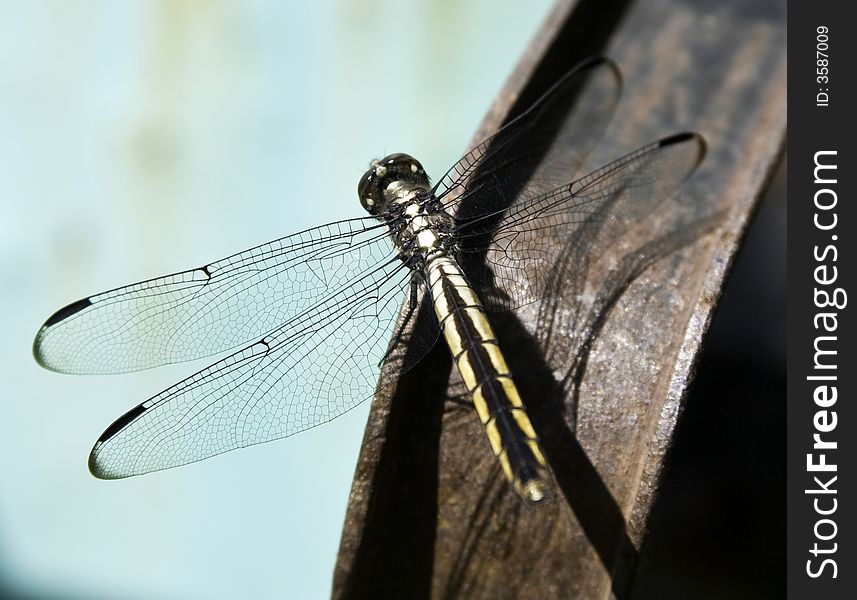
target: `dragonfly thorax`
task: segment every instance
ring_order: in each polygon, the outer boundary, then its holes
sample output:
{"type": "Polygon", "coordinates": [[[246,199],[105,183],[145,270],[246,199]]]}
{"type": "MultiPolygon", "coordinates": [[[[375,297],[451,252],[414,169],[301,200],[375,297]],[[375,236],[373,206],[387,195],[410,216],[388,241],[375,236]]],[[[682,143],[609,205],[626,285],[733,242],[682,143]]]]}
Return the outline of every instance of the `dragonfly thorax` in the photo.
{"type": "Polygon", "coordinates": [[[425,193],[412,189],[401,198],[391,200],[391,217],[388,222],[392,239],[401,259],[413,268],[422,269],[430,259],[439,255],[455,254],[455,239],[452,233],[453,227],[453,219],[442,208],[440,204],[426,189],[425,193]]]}

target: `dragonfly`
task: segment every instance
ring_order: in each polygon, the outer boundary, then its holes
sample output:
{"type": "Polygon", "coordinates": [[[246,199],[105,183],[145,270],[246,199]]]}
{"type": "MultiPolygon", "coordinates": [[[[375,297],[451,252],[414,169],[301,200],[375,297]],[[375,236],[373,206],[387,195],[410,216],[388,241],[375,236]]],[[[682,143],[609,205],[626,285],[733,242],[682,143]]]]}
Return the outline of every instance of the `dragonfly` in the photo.
{"type": "Polygon", "coordinates": [[[562,77],[532,106],[473,148],[432,185],[421,162],[401,152],[373,161],[358,183],[358,199],[368,215],[315,227],[197,267],[88,296],[54,312],[37,333],[33,348],[36,361],[46,369],[69,374],[115,374],[218,355],[216,362],[135,406],[106,428],[93,447],[88,462],[92,475],[105,479],[122,478],[179,466],[232,450],[291,436],[340,416],[375,394],[382,363],[395,361],[401,374],[415,365],[442,336],[445,341],[487,437],[509,483],[525,501],[538,503],[548,495],[549,469],[489,315],[518,309],[557,294],[556,265],[571,251],[586,252],[594,231],[607,227],[616,233],[655,210],[697,168],[705,153],[704,139],[696,133],[680,133],[655,141],[581,177],[576,174],[604,132],[620,96],[621,73],[613,61],[600,57],[585,60],[562,77]],[[422,310],[432,316],[421,328],[414,325],[422,310]]]}

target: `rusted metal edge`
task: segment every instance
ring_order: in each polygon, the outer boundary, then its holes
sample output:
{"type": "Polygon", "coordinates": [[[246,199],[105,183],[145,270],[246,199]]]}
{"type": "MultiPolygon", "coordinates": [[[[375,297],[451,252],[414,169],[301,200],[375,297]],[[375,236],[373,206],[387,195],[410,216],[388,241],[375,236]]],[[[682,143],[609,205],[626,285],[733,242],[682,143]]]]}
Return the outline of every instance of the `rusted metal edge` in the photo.
{"type": "MultiPolygon", "coordinates": [[[[450,492],[449,480],[458,485],[470,475],[449,476],[450,460],[466,460],[448,448],[459,448],[446,440],[457,423],[441,408],[450,372],[449,359],[437,348],[411,373],[402,377],[385,369],[381,380],[391,384],[374,399],[353,485],[334,580],[334,597],[516,597],[525,590],[534,597],[626,597],[630,591],[639,548],[701,342],[752,211],[778,160],[785,137],[785,36],[778,31],[781,17],[775,1],[747,13],[737,2],[713,9],[696,3],[667,0],[650,3],[559,2],[515,69],[473,138],[480,141],[525,107],[578,59],[607,52],[624,68],[636,67],[640,115],[630,114],[616,125],[617,139],[643,120],[656,132],[666,133],[684,115],[708,137],[713,151],[686,194],[711,200],[715,217],[691,249],[676,251],[698,269],[668,272],[661,281],[697,273],[696,297],[681,326],[674,359],[664,366],[663,393],[651,418],[644,413],[624,415],[653,421],[636,461],[632,451],[624,471],[599,457],[612,448],[609,438],[602,449],[594,446],[584,418],[576,433],[582,463],[591,467],[580,480],[599,488],[615,506],[614,512],[594,513],[567,493],[550,510],[522,512],[501,490],[468,498],[469,492],[450,492]],[[667,90],[646,91],[646,84],[671,70],[678,71],[667,90]],[[645,103],[661,98],[676,98],[674,114],[645,103]],[[606,526],[607,534],[599,540],[599,523],[617,520],[619,538],[606,526]],[[651,76],[638,60],[643,51],[651,53],[651,76]],[[508,545],[500,560],[487,549],[508,545]],[[480,503],[470,512],[461,512],[468,502],[480,503]],[[518,574],[513,567],[522,561],[529,566],[518,574]],[[708,79],[697,71],[703,66],[713,74],[708,79]],[[526,544],[528,538],[542,539],[539,545],[526,544]],[[723,93],[722,107],[711,95],[723,93]]],[[[668,287],[647,271],[639,283],[668,287]]],[[[589,369],[597,375],[599,348],[589,369]]],[[[607,145],[606,156],[619,155],[607,145]]]]}

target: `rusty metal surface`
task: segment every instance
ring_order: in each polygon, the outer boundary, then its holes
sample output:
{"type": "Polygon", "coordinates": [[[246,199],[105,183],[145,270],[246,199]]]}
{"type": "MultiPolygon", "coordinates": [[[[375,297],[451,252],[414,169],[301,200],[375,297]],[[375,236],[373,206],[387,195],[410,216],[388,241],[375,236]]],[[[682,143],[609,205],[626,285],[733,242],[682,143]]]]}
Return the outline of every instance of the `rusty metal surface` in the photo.
{"type": "Polygon", "coordinates": [[[701,168],[670,202],[638,231],[600,242],[597,255],[589,258],[586,281],[575,282],[555,301],[492,319],[545,450],[554,476],[550,502],[526,507],[506,484],[472,409],[452,400],[462,389],[445,348],[439,343],[420,365],[400,378],[391,364],[381,373],[385,386],[374,400],[355,477],[334,579],[334,597],[411,598],[620,598],[628,596],[645,527],[697,352],[742,232],[783,146],[785,133],[785,9],[779,1],[714,3],[653,0],[634,3],[581,2],[559,4],[515,71],[474,138],[478,141],[535,99],[546,87],[583,57],[603,52],[619,63],[625,78],[623,98],[603,142],[587,162],[593,168],[658,137],[682,130],[695,130],[707,137],[709,153],[701,168]],[[577,314],[575,294],[599,293],[598,310],[577,314]]]}

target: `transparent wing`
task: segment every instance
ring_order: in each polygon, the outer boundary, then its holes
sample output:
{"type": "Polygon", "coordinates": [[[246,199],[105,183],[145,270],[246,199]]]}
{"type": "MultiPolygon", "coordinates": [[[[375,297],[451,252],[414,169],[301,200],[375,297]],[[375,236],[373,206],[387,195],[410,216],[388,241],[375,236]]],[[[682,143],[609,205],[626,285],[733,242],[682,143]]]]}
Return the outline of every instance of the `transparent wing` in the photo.
{"type": "Polygon", "coordinates": [[[348,284],[393,256],[393,249],[386,235],[386,229],[372,218],[343,221],[308,230],[268,243],[197,268],[119,288],[83,299],[60,310],[48,319],[36,336],[33,349],[37,361],[46,368],[64,373],[87,374],[121,373],[204,357],[245,344],[265,334],[348,284]]]}
{"type": "Polygon", "coordinates": [[[435,185],[435,195],[448,207],[459,207],[458,215],[463,218],[472,218],[507,207],[517,198],[537,196],[573,180],[587,155],[600,140],[617,104],[621,90],[621,77],[618,67],[606,58],[595,57],[578,64],[527,110],[474,148],[455,164],[435,185]]]}
{"type": "Polygon", "coordinates": [[[136,475],[193,462],[234,449],[286,437],[335,418],[371,396],[376,386],[380,361],[386,355],[405,291],[410,288],[410,271],[396,258],[364,274],[359,280],[291,318],[269,334],[137,406],[111,425],[96,442],[89,459],[90,469],[96,477],[112,479],[136,475]]]}
{"type": "MultiPolygon", "coordinates": [[[[619,245],[634,226],[656,212],[700,163],[705,153],[705,143],[698,134],[684,133],[666,138],[643,147],[573,182],[536,197],[518,200],[510,209],[456,224],[461,246],[460,261],[484,303],[492,310],[514,309],[555,293],[570,282],[575,285],[585,278],[588,265],[602,253],[606,245],[619,245]]],[[[659,235],[658,228],[654,225],[646,235],[650,238],[659,235]]],[[[650,240],[638,240],[642,245],[650,240]]]]}

